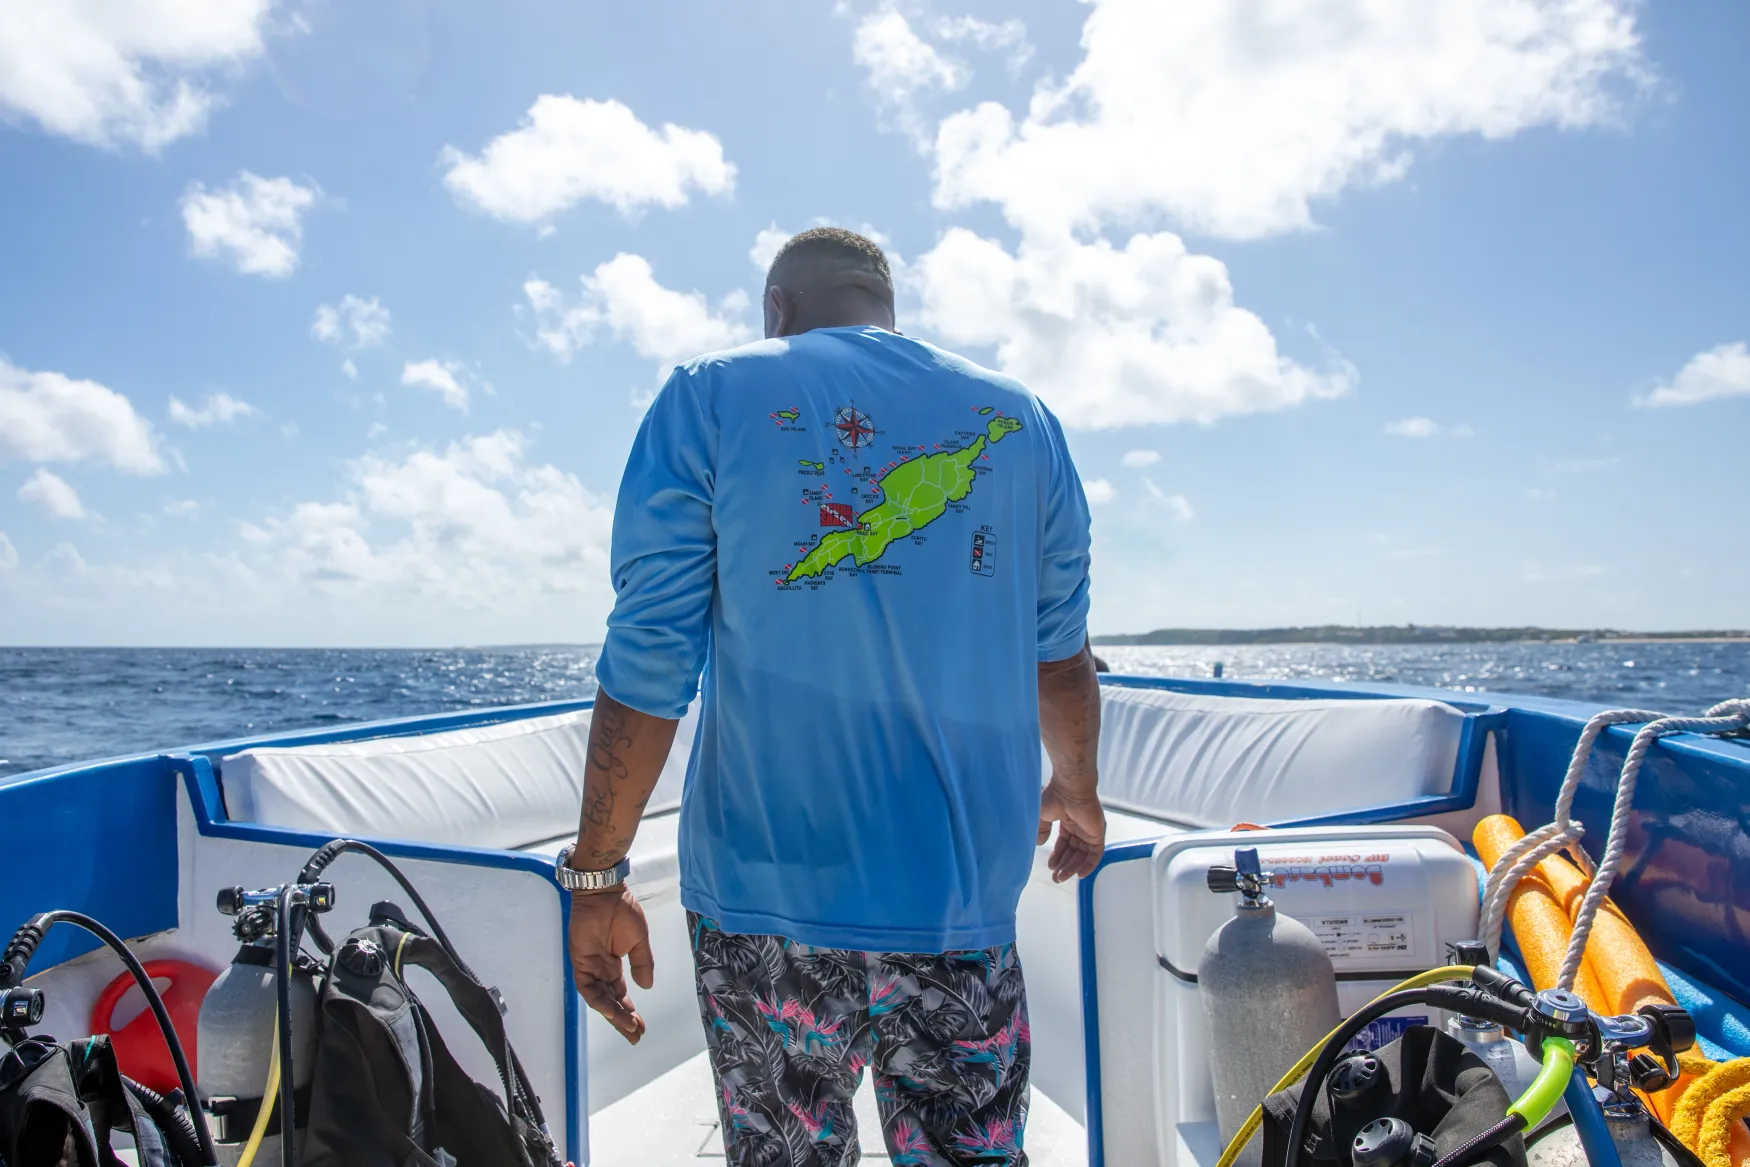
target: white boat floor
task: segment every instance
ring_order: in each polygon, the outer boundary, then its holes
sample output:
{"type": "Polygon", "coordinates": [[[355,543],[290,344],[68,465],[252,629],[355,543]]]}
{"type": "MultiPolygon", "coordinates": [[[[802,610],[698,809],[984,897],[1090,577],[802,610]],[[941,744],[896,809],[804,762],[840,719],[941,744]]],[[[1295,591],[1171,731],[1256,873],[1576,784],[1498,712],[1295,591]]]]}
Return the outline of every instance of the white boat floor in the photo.
{"type": "MultiPolygon", "coordinates": [[[[671,1167],[724,1161],[711,1070],[703,1052],[662,1077],[590,1116],[591,1167],[671,1167]]],[[[1032,1093],[1025,1144],[1032,1167],[1085,1167],[1087,1161],[1086,1131],[1069,1114],[1036,1089],[1032,1093]]],[[[866,1077],[854,1104],[865,1164],[884,1165],[891,1161],[880,1137],[880,1127],[871,1078],[866,1077]]]]}

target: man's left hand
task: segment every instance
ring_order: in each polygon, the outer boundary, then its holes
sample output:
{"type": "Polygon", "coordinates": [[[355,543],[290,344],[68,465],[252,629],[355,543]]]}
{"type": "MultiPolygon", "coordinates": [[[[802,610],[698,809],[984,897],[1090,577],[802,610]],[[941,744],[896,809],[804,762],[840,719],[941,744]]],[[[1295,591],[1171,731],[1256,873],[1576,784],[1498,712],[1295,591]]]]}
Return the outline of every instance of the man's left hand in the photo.
{"type": "Polygon", "coordinates": [[[645,914],[629,888],[623,885],[614,891],[572,893],[569,934],[570,952],[574,981],[587,1004],[610,1022],[632,1044],[638,1043],[647,1026],[629,997],[623,961],[629,963],[632,979],[642,990],[653,986],[654,964],[645,914]]]}

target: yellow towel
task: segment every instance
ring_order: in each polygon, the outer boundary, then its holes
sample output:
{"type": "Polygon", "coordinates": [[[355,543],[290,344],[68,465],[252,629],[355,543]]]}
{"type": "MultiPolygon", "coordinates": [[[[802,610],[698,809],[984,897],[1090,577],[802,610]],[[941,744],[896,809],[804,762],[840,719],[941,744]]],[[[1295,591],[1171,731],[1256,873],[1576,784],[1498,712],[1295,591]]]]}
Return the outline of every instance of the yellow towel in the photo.
{"type": "Polygon", "coordinates": [[[1732,1152],[1734,1131],[1742,1129],[1745,1116],[1750,1114],[1750,1085],[1744,1085],[1727,1092],[1708,1107],[1702,1122],[1699,1140],[1694,1149],[1708,1167],[1737,1167],[1732,1152]]]}
{"type": "MultiPolygon", "coordinates": [[[[1719,1104],[1750,1085],[1750,1058],[1740,1058],[1716,1065],[1701,1075],[1685,1090],[1676,1107],[1670,1127],[1675,1137],[1699,1154],[1709,1113],[1719,1104]]],[[[1718,1129],[1730,1135],[1723,1120],[1718,1125],[1718,1129]]],[[[1750,1104],[1750,1095],[1746,1095],[1745,1103],[1750,1104]]]]}

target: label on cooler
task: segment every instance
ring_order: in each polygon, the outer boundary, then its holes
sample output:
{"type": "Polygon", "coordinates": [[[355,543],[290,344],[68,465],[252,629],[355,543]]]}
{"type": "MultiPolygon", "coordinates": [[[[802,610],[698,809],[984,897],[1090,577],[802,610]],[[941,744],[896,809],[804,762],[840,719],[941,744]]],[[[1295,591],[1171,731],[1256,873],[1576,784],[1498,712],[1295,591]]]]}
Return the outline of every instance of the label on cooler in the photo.
{"type": "Polygon", "coordinates": [[[1323,914],[1302,918],[1304,922],[1317,937],[1335,966],[1351,960],[1372,960],[1397,956],[1409,957],[1413,953],[1414,933],[1414,912],[1364,913],[1348,914],[1323,914]]]}
{"type": "Polygon", "coordinates": [[[1345,1047],[1345,1053],[1349,1050],[1376,1050],[1399,1038],[1409,1027],[1428,1024],[1429,1019],[1427,1015],[1411,1016],[1392,1015],[1377,1019],[1367,1025],[1353,1037],[1345,1047]]]}

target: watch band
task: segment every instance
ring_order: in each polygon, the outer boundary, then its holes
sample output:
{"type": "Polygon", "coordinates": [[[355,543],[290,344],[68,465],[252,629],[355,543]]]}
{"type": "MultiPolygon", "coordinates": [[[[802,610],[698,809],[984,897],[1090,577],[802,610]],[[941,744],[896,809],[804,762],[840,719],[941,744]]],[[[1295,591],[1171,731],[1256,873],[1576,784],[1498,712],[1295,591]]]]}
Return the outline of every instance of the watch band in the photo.
{"type": "Polygon", "coordinates": [[[557,853],[555,861],[555,877],[560,886],[568,890],[595,891],[612,889],[625,883],[629,876],[631,868],[629,857],[623,858],[614,866],[605,870],[582,871],[569,868],[568,861],[574,846],[568,845],[557,853]]]}

